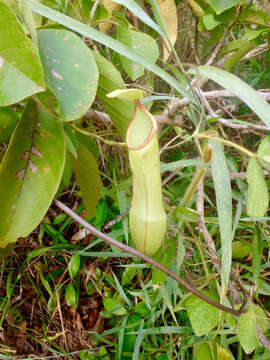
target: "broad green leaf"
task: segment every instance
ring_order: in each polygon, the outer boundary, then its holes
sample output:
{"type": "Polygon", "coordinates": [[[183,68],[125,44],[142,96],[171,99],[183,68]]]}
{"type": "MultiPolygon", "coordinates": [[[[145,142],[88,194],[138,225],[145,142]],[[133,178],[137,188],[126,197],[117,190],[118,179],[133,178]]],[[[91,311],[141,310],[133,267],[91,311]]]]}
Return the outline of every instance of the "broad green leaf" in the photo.
{"type": "Polygon", "coordinates": [[[210,342],[199,342],[195,344],[193,348],[193,352],[195,359],[196,360],[214,360],[213,351],[212,351],[210,342]]]}
{"type": "Polygon", "coordinates": [[[112,49],[117,52],[121,55],[125,56],[135,62],[139,63],[147,69],[151,71],[161,78],[169,84],[183,96],[188,97],[192,103],[196,103],[197,101],[191,93],[187,91],[186,86],[184,86],[158,66],[150,62],[146,59],[138,54],[132,49],[126,46],[120,42],[114,39],[109,36],[98,31],[92,28],[85,24],[83,24],[78,21],[47,7],[36,2],[32,0],[28,0],[29,3],[34,12],[35,12],[59,23],[79,33],[112,49]]]}
{"type": "Polygon", "coordinates": [[[212,12],[207,12],[202,18],[203,23],[205,26],[207,30],[212,30],[220,24],[223,22],[221,21],[219,21],[212,12]]]}
{"type": "Polygon", "coordinates": [[[7,4],[2,0],[0,0],[0,56],[14,67],[27,78],[32,81],[33,93],[44,90],[45,86],[44,84],[43,73],[39,56],[37,50],[31,41],[26,36],[22,26],[15,14],[7,4]]]}
{"type": "Polygon", "coordinates": [[[247,39],[249,40],[253,40],[255,39],[264,32],[269,32],[269,29],[268,28],[258,29],[250,29],[249,27],[245,27],[245,34],[247,39]]]}
{"type": "Polygon", "coordinates": [[[101,179],[99,173],[98,165],[96,160],[92,154],[83,144],[79,143],[78,149],[77,153],[78,155],[77,159],[72,156],[72,159],[71,159],[74,171],[80,187],[82,194],[83,201],[86,209],[86,218],[90,220],[95,216],[96,212],[96,207],[100,197],[100,193],[102,185],[101,179]]]}
{"type": "Polygon", "coordinates": [[[64,166],[65,148],[64,138],[62,130],[54,118],[50,117],[46,111],[38,106],[34,101],[29,101],[13,135],[7,151],[0,165],[0,196],[1,200],[0,219],[0,246],[4,247],[8,244],[15,241],[20,237],[26,237],[40,222],[48,209],[60,183],[62,172],[64,166]]]}
{"type": "Polygon", "coordinates": [[[270,27],[270,15],[269,15],[265,12],[260,10],[256,10],[250,9],[247,14],[247,15],[244,20],[246,22],[263,26],[267,26],[270,27]]]}
{"type": "Polygon", "coordinates": [[[252,244],[246,241],[242,240],[237,240],[239,241],[233,241],[232,244],[232,258],[242,258],[252,253],[252,244]]]}
{"type": "Polygon", "coordinates": [[[72,306],[75,310],[77,308],[78,302],[77,300],[78,298],[75,287],[74,287],[73,283],[69,283],[65,290],[65,299],[68,306],[72,306]]]}
{"type": "Polygon", "coordinates": [[[110,116],[120,135],[125,139],[127,129],[135,110],[135,103],[130,101],[126,101],[116,98],[111,99],[107,97],[107,94],[115,90],[121,89],[125,89],[124,82],[120,74],[116,69],[113,64],[99,54],[93,53],[98,67],[99,75],[99,81],[97,93],[97,97],[102,103],[104,107],[105,112],[110,116]]]}
{"type": "Polygon", "coordinates": [[[80,255],[75,253],[71,258],[68,265],[68,271],[70,276],[72,280],[76,277],[79,271],[80,267],[80,255]]]}
{"type": "Polygon", "coordinates": [[[236,5],[242,1],[240,0],[208,0],[209,5],[214,9],[217,14],[219,14],[228,9],[236,5]]]}
{"type": "Polygon", "coordinates": [[[261,142],[258,149],[259,162],[260,162],[262,166],[268,170],[270,170],[270,135],[269,135],[265,137],[261,142]]]}
{"type": "Polygon", "coordinates": [[[230,55],[226,60],[224,66],[225,70],[227,71],[231,71],[232,67],[236,64],[251,50],[255,47],[254,44],[247,40],[244,40],[244,42],[241,47],[240,47],[236,50],[234,54],[230,55]]]}
{"type": "Polygon", "coordinates": [[[259,344],[258,335],[257,336],[256,326],[258,326],[259,330],[264,333],[269,329],[269,321],[264,311],[260,306],[250,303],[247,308],[247,311],[239,317],[238,326],[238,334],[240,343],[246,354],[250,354],[256,349],[259,344]]]}
{"type": "Polygon", "coordinates": [[[211,140],[209,143],[213,148],[213,153],[211,161],[212,176],[213,176],[215,190],[217,207],[219,223],[221,242],[222,258],[222,263],[221,276],[223,281],[226,287],[229,278],[231,267],[231,262],[232,224],[232,194],[229,171],[224,153],[222,144],[220,142],[211,140]]]}
{"type": "Polygon", "coordinates": [[[200,74],[205,77],[209,78],[217,83],[221,86],[230,91],[236,96],[240,98],[244,102],[257,114],[266,125],[270,128],[270,105],[251,87],[243,81],[234,75],[223,70],[210,66],[204,65],[197,68],[200,74]]]}
{"type": "Polygon", "coordinates": [[[110,298],[104,298],[103,301],[104,306],[106,310],[107,311],[112,314],[115,315],[120,316],[125,315],[127,314],[127,310],[123,307],[121,303],[120,304],[117,300],[110,298]]]}
{"type": "Polygon", "coordinates": [[[251,217],[263,217],[268,209],[269,199],[268,189],[267,186],[262,169],[259,163],[254,157],[249,160],[247,172],[248,191],[247,214],[251,217]]]}
{"type": "Polygon", "coordinates": [[[65,121],[69,121],[74,120],[84,115],[90,107],[95,98],[98,82],[98,72],[96,64],[91,51],[79,37],[70,31],[49,29],[48,30],[38,30],[38,40],[45,77],[46,84],[56,97],[59,103],[60,109],[60,114],[65,121]]]}
{"type": "Polygon", "coordinates": [[[34,94],[40,92],[45,90],[40,86],[27,77],[15,67],[0,56],[0,106],[7,106],[18,102],[34,94]]]}
{"type": "MultiPolygon", "coordinates": [[[[184,304],[188,314],[191,324],[196,336],[201,336],[206,334],[219,324],[219,309],[207,303],[203,300],[199,298],[194,295],[191,295],[185,300],[184,304]]],[[[203,294],[218,302],[219,300],[217,294],[209,291],[204,290],[206,291],[202,291],[203,294]]]]}
{"type": "MultiPolygon", "coordinates": [[[[138,54],[142,56],[150,62],[154,64],[157,60],[159,55],[159,50],[156,41],[152,37],[147,34],[133,29],[127,24],[121,21],[118,27],[117,37],[119,41],[131,48],[138,54]]],[[[124,56],[120,56],[120,58],[123,68],[130,77],[132,81],[136,80],[144,74],[144,66],[137,62],[132,61],[124,56]]]]}
{"type": "Polygon", "coordinates": [[[128,88],[130,89],[118,89],[108,94],[107,95],[108,98],[115,98],[115,97],[120,99],[130,101],[140,99],[146,96],[146,92],[144,90],[140,89],[132,88],[128,88]]]}
{"type": "Polygon", "coordinates": [[[11,110],[12,109],[8,107],[6,108],[0,108],[0,144],[4,142],[8,141],[14,130],[17,122],[18,117],[17,113],[11,110]]]}

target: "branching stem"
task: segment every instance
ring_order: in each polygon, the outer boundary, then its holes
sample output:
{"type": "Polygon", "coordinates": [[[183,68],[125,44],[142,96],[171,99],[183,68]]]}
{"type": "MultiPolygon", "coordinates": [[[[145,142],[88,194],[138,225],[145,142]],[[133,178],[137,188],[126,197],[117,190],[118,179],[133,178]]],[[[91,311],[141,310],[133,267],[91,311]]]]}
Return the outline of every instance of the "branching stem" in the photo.
{"type": "Polygon", "coordinates": [[[94,235],[102,239],[107,243],[116,247],[139,258],[145,262],[155,267],[169,276],[178,282],[182,286],[186,288],[187,290],[206,302],[221,310],[231,314],[237,317],[244,313],[246,309],[246,297],[244,297],[244,300],[240,309],[236,310],[218,303],[204,295],[189,283],[182,279],[177,275],[167,268],[150,257],[142,253],[135,249],[124,244],[101,232],[94,227],[83,219],[68,207],[59,200],[55,200],[55,205],[59,208],[88,230],[94,235]]]}

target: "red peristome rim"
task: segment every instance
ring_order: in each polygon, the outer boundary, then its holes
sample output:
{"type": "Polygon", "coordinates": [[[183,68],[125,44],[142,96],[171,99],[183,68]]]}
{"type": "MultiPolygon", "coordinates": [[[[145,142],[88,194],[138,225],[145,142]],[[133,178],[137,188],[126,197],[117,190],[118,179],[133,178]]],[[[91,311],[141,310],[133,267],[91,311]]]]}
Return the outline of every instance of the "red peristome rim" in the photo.
{"type": "Polygon", "coordinates": [[[157,126],[156,122],[152,114],[146,110],[144,106],[141,104],[140,100],[136,100],[135,105],[135,109],[134,114],[128,127],[126,135],[126,143],[128,147],[128,149],[134,150],[138,150],[141,149],[147,145],[151,139],[157,126]],[[144,142],[139,145],[135,146],[131,146],[130,147],[128,139],[131,126],[132,127],[136,114],[138,107],[150,118],[151,124],[151,129],[149,134],[146,138],[144,142]]]}

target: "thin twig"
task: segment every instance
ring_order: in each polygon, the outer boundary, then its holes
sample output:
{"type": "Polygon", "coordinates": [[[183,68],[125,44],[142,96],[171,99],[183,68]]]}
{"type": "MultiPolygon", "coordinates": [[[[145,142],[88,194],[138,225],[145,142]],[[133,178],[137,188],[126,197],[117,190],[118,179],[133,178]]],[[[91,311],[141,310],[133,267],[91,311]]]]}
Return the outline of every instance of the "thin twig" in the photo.
{"type": "Polygon", "coordinates": [[[104,230],[107,230],[113,226],[117,223],[121,221],[127,214],[128,216],[129,210],[129,209],[125,211],[112,220],[105,226],[104,225],[104,230]]]}
{"type": "Polygon", "coordinates": [[[209,298],[200,292],[190,284],[184,280],[167,268],[150,257],[116,240],[101,232],[94,227],[79,216],[64,204],[58,200],[55,201],[56,206],[62,210],[76,221],[89,230],[94,235],[102,239],[109,244],[117,247],[127,253],[129,253],[139,258],[145,262],[155,267],[169,276],[178,282],[178,283],[196,296],[217,308],[238,317],[245,311],[246,304],[244,302],[239,310],[236,310],[218,303],[215,301],[209,298]]]}
{"type": "MultiPolygon", "coordinates": [[[[187,98],[185,97],[181,99],[175,99],[171,101],[162,114],[154,116],[158,123],[168,123],[172,121],[177,112],[192,102],[187,98]]],[[[213,91],[201,92],[201,96],[205,98],[210,99],[224,97],[236,97],[237,95],[227,90],[215,90],[213,91]]],[[[270,90],[265,91],[264,89],[261,89],[256,92],[263,97],[266,102],[270,100],[270,90]]],[[[219,119],[219,121],[223,121],[230,126],[236,128],[249,128],[248,125],[237,124],[233,124],[224,119],[219,119]]],[[[250,124],[250,127],[256,128],[260,130],[270,130],[266,127],[254,124],[250,124]]]]}
{"type": "Polygon", "coordinates": [[[212,65],[216,59],[225,42],[228,35],[231,29],[235,23],[239,15],[242,8],[242,6],[238,6],[236,13],[233,19],[229,25],[226,31],[223,35],[221,39],[216,47],[213,52],[211,56],[207,62],[206,65],[212,65]]]}
{"type": "Polygon", "coordinates": [[[197,190],[196,205],[197,203],[197,211],[200,215],[200,217],[197,222],[198,223],[198,227],[202,234],[209,252],[209,254],[214,263],[217,268],[218,271],[220,271],[219,260],[217,254],[215,245],[214,241],[212,237],[208,231],[205,224],[204,211],[204,191],[203,180],[201,180],[198,185],[197,190]]]}

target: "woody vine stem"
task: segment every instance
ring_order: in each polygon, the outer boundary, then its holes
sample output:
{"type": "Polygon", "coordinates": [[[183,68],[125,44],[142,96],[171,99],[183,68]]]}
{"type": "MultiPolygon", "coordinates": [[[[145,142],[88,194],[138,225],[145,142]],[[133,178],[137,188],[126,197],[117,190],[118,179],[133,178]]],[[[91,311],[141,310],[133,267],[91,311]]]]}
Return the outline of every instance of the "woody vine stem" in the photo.
{"type": "Polygon", "coordinates": [[[178,282],[182,286],[186,288],[187,290],[206,302],[221,310],[231,314],[237,317],[244,313],[246,309],[247,297],[245,292],[243,288],[239,282],[238,285],[243,293],[244,299],[242,304],[239,310],[234,309],[218,303],[206,296],[200,292],[194,287],[189,283],[182,279],[176,274],[167,268],[150,257],[133,248],[128,246],[101,232],[94,227],[83,219],[68,207],[59,200],[55,200],[55,205],[59,208],[89,231],[94,235],[100,238],[109,244],[117,247],[123,251],[127,253],[131,254],[139,258],[145,262],[155,267],[169,276],[178,282]]]}

